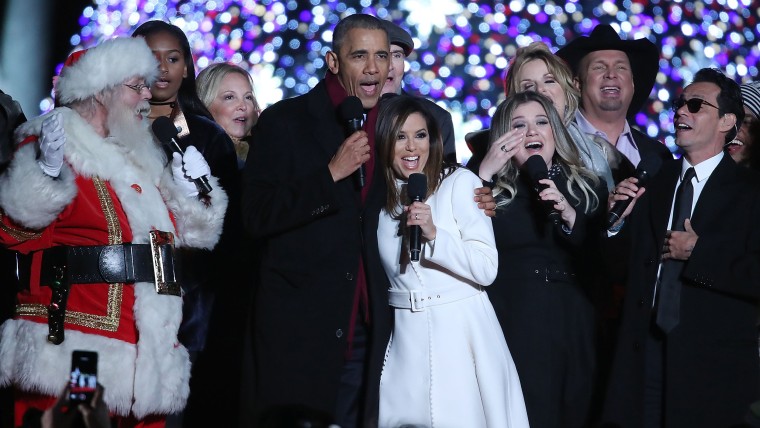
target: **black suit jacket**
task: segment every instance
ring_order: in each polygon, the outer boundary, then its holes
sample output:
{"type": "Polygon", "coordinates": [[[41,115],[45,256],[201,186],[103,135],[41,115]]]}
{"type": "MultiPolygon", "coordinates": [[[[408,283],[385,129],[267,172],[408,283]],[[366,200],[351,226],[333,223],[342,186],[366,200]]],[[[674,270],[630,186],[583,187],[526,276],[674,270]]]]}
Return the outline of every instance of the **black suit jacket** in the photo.
{"type": "Polygon", "coordinates": [[[637,129],[633,127],[631,129],[634,141],[640,153],[642,159],[652,156],[658,157],[664,161],[673,159],[673,155],[663,143],[648,136],[637,129]]]}
{"type": "MultiPolygon", "coordinates": [[[[749,404],[758,398],[758,360],[757,310],[760,293],[760,226],[756,223],[760,217],[760,176],[737,165],[725,154],[703,189],[691,217],[692,225],[699,238],[682,274],[680,322],[665,338],[664,387],[666,427],[725,427],[742,422],[749,404]]],[[[646,342],[652,319],[652,303],[660,256],[681,164],[680,159],[665,163],[637,204],[625,227],[630,228],[631,244],[630,267],[621,328],[604,413],[604,420],[626,427],[642,427],[646,342]]]]}
{"type": "MultiPolygon", "coordinates": [[[[660,158],[663,162],[673,159],[673,155],[663,143],[651,138],[634,127],[631,127],[631,132],[634,142],[642,160],[654,157],[660,158]]],[[[613,179],[617,183],[627,178],[635,175],[636,167],[626,159],[619,165],[612,169],[613,179]]]]}
{"type": "MultiPolygon", "coordinates": [[[[323,80],[307,94],[279,102],[264,111],[253,131],[253,140],[244,170],[243,213],[245,227],[260,243],[261,259],[254,313],[254,337],[258,407],[262,409],[275,404],[299,404],[333,414],[341,368],[343,364],[362,247],[361,221],[362,211],[360,196],[351,177],[334,183],[327,165],[346,137],[323,80]]],[[[371,192],[383,192],[381,179],[373,179],[371,192]]]]}

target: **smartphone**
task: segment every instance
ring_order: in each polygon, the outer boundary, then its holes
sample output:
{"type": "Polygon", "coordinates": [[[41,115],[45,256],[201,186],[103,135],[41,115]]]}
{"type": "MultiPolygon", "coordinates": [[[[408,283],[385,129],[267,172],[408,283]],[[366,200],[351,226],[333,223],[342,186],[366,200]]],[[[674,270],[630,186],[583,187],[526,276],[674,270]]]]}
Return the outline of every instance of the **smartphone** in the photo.
{"type": "Polygon", "coordinates": [[[72,352],[71,371],[69,390],[69,399],[71,404],[75,406],[80,403],[90,403],[97,388],[97,367],[98,353],[90,351],[76,350],[72,352]]]}

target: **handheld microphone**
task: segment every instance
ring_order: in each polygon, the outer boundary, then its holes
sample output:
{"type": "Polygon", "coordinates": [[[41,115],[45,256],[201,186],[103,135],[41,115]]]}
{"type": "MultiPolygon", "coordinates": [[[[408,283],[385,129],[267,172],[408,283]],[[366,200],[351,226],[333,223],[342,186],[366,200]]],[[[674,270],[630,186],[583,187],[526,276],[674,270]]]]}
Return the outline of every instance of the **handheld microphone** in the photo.
{"type": "MultiPolygon", "coordinates": [[[[523,167],[528,175],[537,193],[539,193],[550,186],[543,183],[539,183],[539,180],[545,179],[549,179],[547,166],[544,159],[540,155],[536,154],[529,157],[524,164],[523,167]]],[[[556,225],[561,223],[561,216],[559,212],[554,209],[555,202],[551,201],[541,201],[548,210],[548,218],[556,225]]]]}
{"type": "MultiPolygon", "coordinates": [[[[425,199],[427,191],[427,179],[425,175],[420,173],[414,173],[409,176],[407,187],[407,195],[411,201],[422,201],[425,199]]],[[[414,225],[409,228],[409,244],[411,255],[411,261],[420,261],[421,245],[421,229],[419,225],[414,225]]]]}
{"type": "MultiPolygon", "coordinates": [[[[339,112],[341,120],[346,124],[347,136],[351,135],[362,128],[364,116],[364,109],[361,100],[355,96],[348,96],[339,106],[339,112]]],[[[356,181],[359,188],[365,187],[365,165],[361,164],[355,175],[356,181]]]]}
{"type": "MultiPolygon", "coordinates": [[[[634,177],[638,179],[637,187],[645,187],[650,179],[659,171],[663,160],[656,156],[649,156],[649,157],[642,159],[637,168],[634,177]]],[[[625,200],[618,200],[613,206],[608,215],[607,224],[608,229],[612,227],[621,217],[623,213],[633,200],[633,198],[629,198],[625,200]]]]}
{"type": "MultiPolygon", "coordinates": [[[[152,124],[152,128],[153,132],[162,144],[169,146],[171,150],[184,156],[184,152],[177,140],[178,132],[171,120],[165,117],[157,117],[152,124]]],[[[211,192],[212,189],[208,181],[208,177],[204,175],[193,180],[198,190],[200,195],[206,195],[211,192]]]]}

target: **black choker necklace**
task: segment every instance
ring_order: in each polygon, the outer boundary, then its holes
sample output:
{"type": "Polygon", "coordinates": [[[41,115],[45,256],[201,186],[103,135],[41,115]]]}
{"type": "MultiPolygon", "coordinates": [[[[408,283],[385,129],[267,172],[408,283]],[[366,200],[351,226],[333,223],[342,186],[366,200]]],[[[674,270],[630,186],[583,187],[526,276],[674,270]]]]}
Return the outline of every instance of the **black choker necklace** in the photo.
{"type": "Polygon", "coordinates": [[[176,106],[176,101],[163,102],[159,102],[149,101],[149,104],[152,105],[159,105],[157,106],[164,105],[168,105],[172,108],[175,108],[176,106]]]}

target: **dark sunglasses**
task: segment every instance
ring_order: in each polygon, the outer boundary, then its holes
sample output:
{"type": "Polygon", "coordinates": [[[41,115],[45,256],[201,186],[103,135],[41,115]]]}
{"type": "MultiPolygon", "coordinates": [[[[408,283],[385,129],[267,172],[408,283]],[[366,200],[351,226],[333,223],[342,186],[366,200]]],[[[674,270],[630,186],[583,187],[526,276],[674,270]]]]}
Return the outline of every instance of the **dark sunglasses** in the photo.
{"type": "Polygon", "coordinates": [[[685,105],[690,113],[695,113],[699,112],[703,104],[717,109],[720,108],[712,104],[703,99],[697,98],[692,98],[687,100],[681,95],[673,104],[673,110],[676,111],[685,105]]]}

